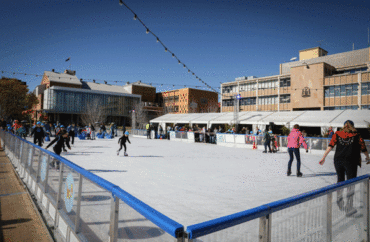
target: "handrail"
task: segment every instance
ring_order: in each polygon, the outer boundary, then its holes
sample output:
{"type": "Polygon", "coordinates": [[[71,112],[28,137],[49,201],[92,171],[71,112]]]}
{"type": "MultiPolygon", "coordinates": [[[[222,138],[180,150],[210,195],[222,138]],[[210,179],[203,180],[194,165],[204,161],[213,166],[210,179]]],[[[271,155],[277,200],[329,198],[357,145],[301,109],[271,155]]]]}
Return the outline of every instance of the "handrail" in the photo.
{"type": "Polygon", "coordinates": [[[256,218],[262,217],[294,205],[296,205],[315,198],[325,195],[329,193],[358,182],[362,180],[370,178],[370,173],[356,178],[335,184],[330,185],[325,187],[295,196],[289,198],[283,199],[241,212],[200,223],[188,226],[186,231],[189,239],[193,239],[237,225],[246,222],[250,221],[256,218]]]}
{"type": "Polygon", "coordinates": [[[149,220],[171,235],[176,238],[182,234],[184,230],[184,226],[169,218],[125,191],[118,186],[90,172],[68,160],[62,157],[40,147],[11,133],[8,133],[40,150],[41,150],[51,156],[58,159],[69,167],[82,175],[86,178],[112,193],[113,197],[117,197],[130,206],[149,220]]]}

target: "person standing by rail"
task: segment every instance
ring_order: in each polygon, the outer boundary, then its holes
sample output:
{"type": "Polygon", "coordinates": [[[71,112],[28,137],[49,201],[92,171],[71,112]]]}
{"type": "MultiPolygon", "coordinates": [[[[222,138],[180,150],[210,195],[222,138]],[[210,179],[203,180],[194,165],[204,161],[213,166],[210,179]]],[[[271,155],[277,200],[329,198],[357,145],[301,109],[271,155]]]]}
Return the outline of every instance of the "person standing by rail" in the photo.
{"type": "MultiPolygon", "coordinates": [[[[328,146],[322,158],[318,164],[323,165],[326,157],[336,144],[337,146],[334,156],[334,165],[337,175],[337,181],[338,183],[346,180],[345,177],[346,176],[348,180],[357,177],[357,166],[361,166],[361,151],[365,153],[367,164],[369,164],[370,162],[369,154],[366,148],[364,141],[360,135],[354,127],[353,121],[347,120],[341,130],[334,133],[328,146]]],[[[344,206],[343,194],[343,190],[339,190],[337,193],[337,204],[340,210],[345,210],[346,216],[350,216],[356,213],[357,211],[353,206],[354,186],[349,186],[347,192],[347,204],[348,205],[344,206]]]]}

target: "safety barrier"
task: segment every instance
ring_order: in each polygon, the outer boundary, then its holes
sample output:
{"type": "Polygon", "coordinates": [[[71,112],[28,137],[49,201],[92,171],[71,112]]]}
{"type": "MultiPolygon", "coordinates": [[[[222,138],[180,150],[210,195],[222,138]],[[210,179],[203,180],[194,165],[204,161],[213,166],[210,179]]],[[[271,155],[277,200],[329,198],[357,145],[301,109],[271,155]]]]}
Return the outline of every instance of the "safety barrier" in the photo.
{"type": "Polygon", "coordinates": [[[173,141],[180,141],[190,143],[194,143],[195,141],[195,137],[194,132],[176,131],[171,131],[169,132],[170,136],[170,140],[173,141]]]}
{"type": "Polygon", "coordinates": [[[136,136],[140,136],[145,137],[147,136],[147,132],[146,130],[138,129],[132,129],[128,132],[130,132],[130,135],[136,136]]]}
{"type": "Polygon", "coordinates": [[[117,186],[63,158],[14,135],[0,130],[0,136],[7,155],[29,188],[46,214],[50,216],[54,223],[55,232],[60,234],[66,241],[116,241],[120,239],[133,239],[137,241],[145,240],[156,241],[179,241],[183,236],[184,227],[144,203],[117,186]],[[59,170],[54,168],[58,162],[60,162],[59,170]]]}
{"type": "MultiPolygon", "coordinates": [[[[59,156],[11,134],[0,131],[0,137],[3,142],[6,153],[30,190],[35,196],[43,209],[54,220],[54,228],[68,241],[115,241],[119,240],[152,241],[210,241],[214,242],[223,241],[370,241],[369,224],[369,174],[347,181],[335,184],[303,194],[267,204],[231,215],[189,226],[185,231],[182,225],[155,210],[115,185],[59,156]],[[347,209],[343,208],[334,196],[344,198],[347,209]],[[61,161],[60,171],[49,166],[56,161],[61,161]],[[351,214],[349,207],[355,208],[358,212],[351,214]]],[[[224,136],[225,141],[234,138],[234,142],[242,138],[234,136],[224,136]]],[[[259,138],[255,142],[259,143],[263,139],[259,138]]]]}
{"type": "Polygon", "coordinates": [[[310,192],[264,205],[238,213],[194,225],[188,226],[186,231],[188,241],[283,241],[369,241],[370,237],[369,228],[369,181],[370,175],[365,175],[351,180],[332,185],[310,192]],[[358,210],[356,214],[350,214],[345,211],[341,211],[337,204],[337,199],[333,199],[333,194],[342,194],[344,187],[347,187],[346,195],[344,200],[358,210]]]}

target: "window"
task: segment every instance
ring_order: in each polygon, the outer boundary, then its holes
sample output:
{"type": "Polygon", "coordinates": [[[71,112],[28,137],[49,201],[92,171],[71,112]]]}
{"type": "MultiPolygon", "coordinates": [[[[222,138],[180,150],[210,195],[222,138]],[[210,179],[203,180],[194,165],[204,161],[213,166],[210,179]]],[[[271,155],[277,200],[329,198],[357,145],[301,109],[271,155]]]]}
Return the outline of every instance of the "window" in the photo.
{"type": "Polygon", "coordinates": [[[361,87],[362,91],[362,94],[360,95],[369,95],[370,93],[370,83],[362,83],[361,87]]]}
{"type": "Polygon", "coordinates": [[[324,87],[325,97],[326,98],[330,97],[329,96],[329,87],[324,87]]]}
{"type": "Polygon", "coordinates": [[[329,87],[329,97],[334,97],[334,86],[330,86],[332,87],[329,87]]]}
{"type": "Polygon", "coordinates": [[[280,98],[280,103],[290,103],[290,94],[286,94],[288,95],[281,95],[280,98]]]}
{"type": "Polygon", "coordinates": [[[341,96],[345,96],[346,95],[345,86],[346,85],[341,85],[340,87],[341,91],[340,95],[341,93],[341,96]]]}
{"type": "Polygon", "coordinates": [[[290,78],[286,79],[281,79],[280,82],[280,87],[290,87],[290,78]]]}
{"type": "Polygon", "coordinates": [[[340,86],[336,86],[335,85],[334,90],[335,97],[340,97],[340,95],[341,91],[340,86]]]}
{"type": "Polygon", "coordinates": [[[358,84],[352,84],[352,95],[358,95],[358,84]]]}
{"type": "Polygon", "coordinates": [[[346,92],[347,97],[348,96],[352,96],[352,85],[350,84],[346,85],[345,84],[346,92]]]}
{"type": "Polygon", "coordinates": [[[179,106],[174,106],[174,112],[178,112],[179,110],[179,106]]]}
{"type": "Polygon", "coordinates": [[[201,104],[207,104],[208,102],[209,101],[205,98],[201,98],[200,101],[201,104]]]}

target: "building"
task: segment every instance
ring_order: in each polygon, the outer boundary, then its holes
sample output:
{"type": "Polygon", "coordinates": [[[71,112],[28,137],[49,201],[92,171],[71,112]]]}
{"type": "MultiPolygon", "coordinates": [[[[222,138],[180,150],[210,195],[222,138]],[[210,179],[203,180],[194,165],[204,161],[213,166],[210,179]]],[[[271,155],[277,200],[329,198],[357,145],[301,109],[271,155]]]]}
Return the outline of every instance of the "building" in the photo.
{"type": "Polygon", "coordinates": [[[280,71],[279,75],[258,78],[253,76],[247,77],[236,78],[235,81],[221,84],[221,112],[227,112],[234,111],[234,107],[239,108],[239,111],[286,111],[309,110],[323,110],[370,109],[370,48],[329,55],[327,51],[319,47],[299,51],[299,60],[291,62],[280,64],[280,71]],[[240,95],[239,101],[236,100],[237,95],[240,95]]]}
{"type": "MultiPolygon", "coordinates": [[[[130,93],[130,88],[127,86],[123,86],[95,83],[95,81],[91,82],[86,82],[76,77],[76,71],[67,70],[63,73],[58,73],[54,71],[45,71],[40,85],[35,88],[34,93],[38,97],[39,103],[34,109],[37,113],[33,118],[38,120],[42,119],[54,122],[58,121],[62,123],[81,123],[81,115],[86,112],[91,105],[98,105],[105,113],[107,122],[114,122],[120,125],[126,124],[127,125],[131,123],[131,112],[136,104],[141,102],[141,95],[130,93]]],[[[135,89],[131,84],[131,90],[135,89]]]]}
{"type": "Polygon", "coordinates": [[[163,104],[164,113],[200,113],[217,112],[219,111],[218,100],[218,94],[215,92],[201,90],[189,88],[180,89],[158,93],[158,98],[159,102],[163,104]]]}

